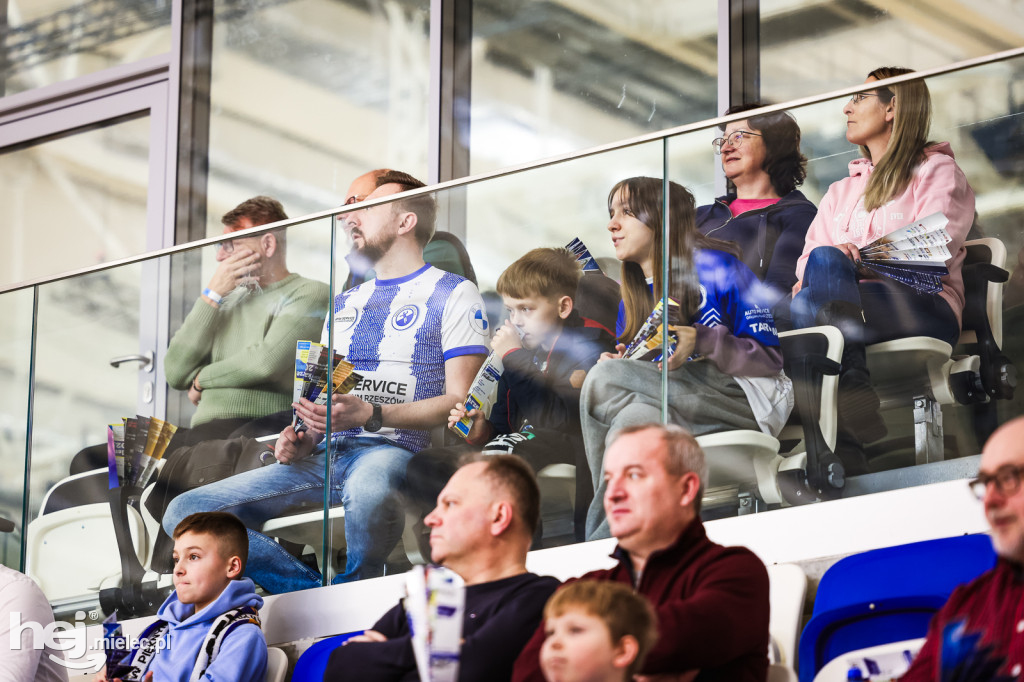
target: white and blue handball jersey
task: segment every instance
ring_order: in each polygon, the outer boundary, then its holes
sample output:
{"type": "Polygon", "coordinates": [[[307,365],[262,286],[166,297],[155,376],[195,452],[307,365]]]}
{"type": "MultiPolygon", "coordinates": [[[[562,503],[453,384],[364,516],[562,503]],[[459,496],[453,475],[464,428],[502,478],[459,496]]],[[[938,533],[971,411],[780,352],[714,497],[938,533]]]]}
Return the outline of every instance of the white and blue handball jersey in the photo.
{"type": "MultiPolygon", "coordinates": [[[[327,345],[329,325],[334,324],[334,347],[364,378],[351,392],[369,403],[404,404],[445,394],[445,361],[462,355],[487,353],[489,334],[487,319],[477,287],[470,281],[427,264],[412,274],[391,280],[375,279],[338,295],[334,300],[333,318],[327,317],[320,342],[327,345]]],[[[384,428],[375,434],[365,434],[361,428],[335,433],[334,437],[361,435],[378,435],[414,452],[430,445],[429,431],[384,428]]]]}

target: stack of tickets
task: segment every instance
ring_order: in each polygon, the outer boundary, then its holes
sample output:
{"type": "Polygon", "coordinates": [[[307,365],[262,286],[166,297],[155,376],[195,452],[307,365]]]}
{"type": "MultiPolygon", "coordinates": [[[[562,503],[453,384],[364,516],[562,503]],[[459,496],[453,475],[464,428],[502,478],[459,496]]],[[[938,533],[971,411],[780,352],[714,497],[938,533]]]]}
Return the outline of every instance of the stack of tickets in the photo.
{"type": "Polygon", "coordinates": [[[457,682],[458,676],[465,604],[465,587],[463,578],[445,567],[417,565],[407,573],[407,595],[404,600],[404,607],[412,635],[412,644],[420,679],[424,682],[457,682]]]}
{"type": "Polygon", "coordinates": [[[939,293],[942,289],[941,277],[949,274],[946,262],[952,257],[947,245],[952,239],[946,229],[948,220],[940,211],[897,230],[875,241],[860,249],[862,267],[911,287],[922,293],[939,293]]]}
{"type": "Polygon", "coordinates": [[[152,479],[177,427],[160,419],[138,415],[135,417],[123,418],[121,424],[109,424],[107,430],[109,488],[132,487],[144,488],[152,479]]]}
{"type": "MultiPolygon", "coordinates": [[[[326,405],[329,395],[349,393],[364,377],[353,370],[354,366],[337,353],[329,354],[325,345],[309,341],[297,341],[296,346],[293,402],[298,402],[300,398],[305,398],[317,405],[326,405]],[[333,367],[330,378],[331,389],[327,389],[329,358],[333,367]]],[[[308,428],[293,410],[293,427],[297,433],[308,428]]]]}

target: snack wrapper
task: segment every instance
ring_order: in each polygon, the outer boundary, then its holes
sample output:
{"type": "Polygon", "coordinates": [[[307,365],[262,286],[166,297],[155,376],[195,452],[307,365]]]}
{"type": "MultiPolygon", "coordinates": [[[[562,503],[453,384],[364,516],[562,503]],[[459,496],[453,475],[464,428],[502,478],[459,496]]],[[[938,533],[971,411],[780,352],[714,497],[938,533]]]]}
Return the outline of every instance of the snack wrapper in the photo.
{"type": "MultiPolygon", "coordinates": [[[[470,390],[464,403],[466,412],[476,409],[482,413],[484,419],[489,417],[497,398],[498,382],[504,370],[501,357],[492,350],[488,355],[473,381],[470,390]]],[[[474,421],[467,416],[463,417],[450,428],[463,438],[467,438],[474,421]]],[[[516,326],[517,333],[521,339],[524,335],[524,331],[516,326]]]]}

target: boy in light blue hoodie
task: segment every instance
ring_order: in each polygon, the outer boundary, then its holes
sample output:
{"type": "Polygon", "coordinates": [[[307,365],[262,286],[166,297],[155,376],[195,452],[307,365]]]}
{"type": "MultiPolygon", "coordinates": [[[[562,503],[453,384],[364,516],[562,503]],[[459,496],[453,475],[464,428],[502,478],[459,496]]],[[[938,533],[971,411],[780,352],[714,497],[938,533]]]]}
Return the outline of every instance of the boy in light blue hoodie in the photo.
{"type": "MultiPolygon", "coordinates": [[[[233,515],[221,511],[190,514],[174,530],[173,581],[176,588],[159,609],[156,622],[144,631],[125,666],[116,671],[114,680],[152,682],[264,682],[267,664],[267,647],[260,625],[258,610],[263,604],[262,598],[255,594],[253,581],[243,577],[248,551],[248,536],[244,524],[233,515]]],[[[97,682],[107,679],[102,671],[97,677],[97,682]]]]}

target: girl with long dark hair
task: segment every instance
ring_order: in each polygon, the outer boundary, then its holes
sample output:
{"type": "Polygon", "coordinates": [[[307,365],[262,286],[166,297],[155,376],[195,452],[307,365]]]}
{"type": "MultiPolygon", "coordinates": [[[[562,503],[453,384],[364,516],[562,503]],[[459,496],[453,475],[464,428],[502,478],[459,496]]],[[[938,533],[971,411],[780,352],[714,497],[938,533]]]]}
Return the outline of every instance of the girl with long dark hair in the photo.
{"type": "Polygon", "coordinates": [[[616,331],[620,341],[616,353],[606,353],[588,375],[583,388],[581,416],[588,461],[594,481],[595,497],[586,521],[589,539],[608,536],[604,517],[602,463],[608,435],[617,428],[661,420],[661,363],[621,359],[622,352],[649,316],[662,292],[662,250],[669,249],[669,296],[679,304],[683,325],[675,328],[678,344],[669,360],[669,421],[687,428],[695,435],[735,429],[757,429],[776,434],[784,424],[792,407],[791,384],[783,373],[777,336],[770,310],[771,293],[737,257],[734,245],[704,236],[695,227],[695,199],[683,186],[669,182],[669,244],[662,244],[663,180],[636,176],[618,183],[608,195],[609,229],[617,258],[623,262],[621,290],[623,299],[616,331]]]}

